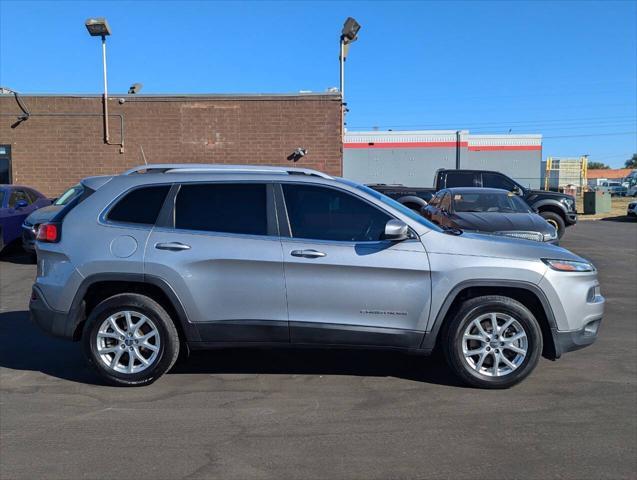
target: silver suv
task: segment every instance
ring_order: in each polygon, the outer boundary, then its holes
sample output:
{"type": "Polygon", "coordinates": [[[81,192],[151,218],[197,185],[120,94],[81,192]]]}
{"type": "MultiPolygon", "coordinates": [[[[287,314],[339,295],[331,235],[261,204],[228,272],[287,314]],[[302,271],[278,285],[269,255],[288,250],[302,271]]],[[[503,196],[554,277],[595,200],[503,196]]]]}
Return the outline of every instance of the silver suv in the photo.
{"type": "Polygon", "coordinates": [[[172,367],[181,350],[260,345],[389,348],[425,354],[441,349],[453,371],[465,382],[476,387],[506,388],[522,380],[533,370],[542,354],[555,360],[564,352],[591,344],[597,336],[604,305],[594,265],[564,249],[527,240],[441,229],[397,202],[362,185],[311,170],[286,168],[183,164],[142,166],[117,176],[90,177],[83,180],[84,193],[37,230],[38,269],[30,303],[32,320],[50,334],[82,342],[88,360],[106,381],[119,385],[148,385],[172,367]]]}

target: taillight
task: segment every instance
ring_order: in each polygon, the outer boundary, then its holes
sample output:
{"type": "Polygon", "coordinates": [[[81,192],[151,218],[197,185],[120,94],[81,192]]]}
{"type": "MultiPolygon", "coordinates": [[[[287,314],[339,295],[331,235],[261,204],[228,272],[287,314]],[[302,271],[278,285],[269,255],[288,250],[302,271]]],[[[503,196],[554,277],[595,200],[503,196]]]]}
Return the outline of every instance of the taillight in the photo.
{"type": "Polygon", "coordinates": [[[60,238],[59,235],[60,234],[59,225],[52,223],[44,223],[46,224],[41,224],[38,228],[36,239],[39,241],[53,243],[58,242],[60,238]]]}

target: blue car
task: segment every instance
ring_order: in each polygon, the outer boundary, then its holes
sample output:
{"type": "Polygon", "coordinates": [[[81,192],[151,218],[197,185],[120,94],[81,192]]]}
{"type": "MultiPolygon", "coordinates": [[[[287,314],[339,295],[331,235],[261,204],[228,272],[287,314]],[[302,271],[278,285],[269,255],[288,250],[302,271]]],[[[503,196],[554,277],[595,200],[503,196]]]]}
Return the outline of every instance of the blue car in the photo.
{"type": "Polygon", "coordinates": [[[22,229],[22,224],[25,218],[37,209],[51,204],[50,200],[42,194],[31,188],[17,185],[4,185],[0,184],[0,251],[6,246],[21,237],[22,229]]]}

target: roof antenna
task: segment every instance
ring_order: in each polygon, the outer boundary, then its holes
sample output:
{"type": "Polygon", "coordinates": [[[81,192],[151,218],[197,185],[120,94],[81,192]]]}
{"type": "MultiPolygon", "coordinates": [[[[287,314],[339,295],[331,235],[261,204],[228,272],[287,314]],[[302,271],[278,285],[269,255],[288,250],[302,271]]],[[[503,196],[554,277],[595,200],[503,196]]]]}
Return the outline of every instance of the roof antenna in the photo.
{"type": "Polygon", "coordinates": [[[140,149],[142,157],[144,161],[144,165],[148,165],[143,149],[143,147],[140,143],[140,149]]]}

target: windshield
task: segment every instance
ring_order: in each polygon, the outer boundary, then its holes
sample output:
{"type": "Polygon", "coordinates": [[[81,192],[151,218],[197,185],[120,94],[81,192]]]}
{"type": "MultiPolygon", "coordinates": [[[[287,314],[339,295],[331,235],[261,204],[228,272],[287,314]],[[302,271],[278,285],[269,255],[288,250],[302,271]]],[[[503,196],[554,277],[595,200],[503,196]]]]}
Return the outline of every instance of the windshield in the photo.
{"type": "Polygon", "coordinates": [[[412,219],[413,220],[432,230],[440,232],[441,228],[426,219],[406,206],[395,200],[364,185],[344,179],[337,179],[341,182],[364,192],[372,196],[380,201],[412,219]]]}
{"type": "Polygon", "coordinates": [[[83,189],[80,183],[66,190],[54,203],[54,205],[65,205],[74,198],[78,195],[82,193],[83,189]]]}
{"type": "Polygon", "coordinates": [[[475,192],[469,193],[455,193],[452,195],[454,208],[455,212],[481,212],[530,213],[531,211],[527,204],[518,196],[512,193],[498,192],[481,193],[475,192]]]}

